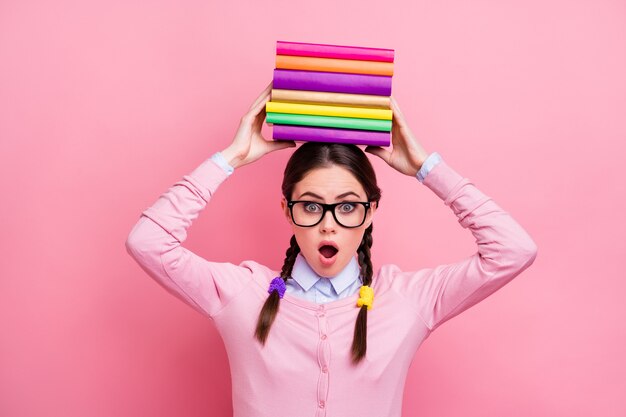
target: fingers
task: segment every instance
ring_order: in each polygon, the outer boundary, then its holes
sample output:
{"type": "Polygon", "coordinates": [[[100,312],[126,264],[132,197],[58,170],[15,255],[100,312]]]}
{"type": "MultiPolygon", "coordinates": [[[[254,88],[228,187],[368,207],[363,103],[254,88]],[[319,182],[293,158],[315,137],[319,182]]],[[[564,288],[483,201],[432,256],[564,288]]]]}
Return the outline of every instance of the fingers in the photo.
{"type": "Polygon", "coordinates": [[[274,151],[289,148],[297,146],[296,145],[295,141],[285,141],[282,140],[278,141],[272,141],[268,143],[270,143],[272,148],[271,151],[274,151]]]}
{"type": "Polygon", "coordinates": [[[398,103],[397,102],[393,96],[390,96],[390,99],[392,110],[397,111],[401,113],[399,107],[398,103]]]}
{"type": "Polygon", "coordinates": [[[265,107],[265,103],[271,98],[271,92],[273,85],[273,81],[270,82],[263,91],[257,98],[251,107],[248,113],[256,116],[260,111],[261,109],[265,107]]]}
{"type": "Polygon", "coordinates": [[[265,96],[260,99],[249,111],[247,115],[254,117],[258,116],[261,112],[262,113],[265,109],[266,104],[270,99],[269,91],[265,96]]]}
{"type": "Polygon", "coordinates": [[[399,107],[398,103],[397,102],[393,96],[390,97],[392,111],[393,115],[393,121],[397,122],[398,124],[403,126],[406,125],[406,122],[403,114],[399,107]]]}
{"type": "Polygon", "coordinates": [[[391,153],[388,151],[378,146],[367,146],[364,151],[375,155],[379,157],[389,164],[390,163],[390,159],[391,153]]]}
{"type": "Polygon", "coordinates": [[[251,110],[256,107],[259,103],[261,101],[270,96],[273,84],[273,79],[260,94],[256,99],[252,105],[250,109],[251,110]]]}

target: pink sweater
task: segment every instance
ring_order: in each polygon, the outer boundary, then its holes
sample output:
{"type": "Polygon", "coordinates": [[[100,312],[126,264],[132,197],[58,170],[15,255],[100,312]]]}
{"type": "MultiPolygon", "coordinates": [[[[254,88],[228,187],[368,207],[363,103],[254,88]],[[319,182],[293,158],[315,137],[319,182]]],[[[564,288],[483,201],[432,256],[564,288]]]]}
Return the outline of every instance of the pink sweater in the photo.
{"type": "Polygon", "coordinates": [[[385,264],[375,273],[372,284],[375,293],[373,309],[368,312],[367,353],[365,360],[355,367],[351,362],[349,353],[358,309],[356,302],[359,294],[320,305],[286,293],[264,348],[253,336],[260,309],[266,298],[269,283],[280,272],[251,260],[242,261],[239,265],[208,261],[182,246],[188,229],[228,174],[214,162],[208,159],[162,194],[154,204],[145,210],[126,240],[126,249],[148,274],[173,294],[214,321],[227,349],[232,377],[234,417],[284,417],[321,416],[400,417],[406,375],[416,350],[435,328],[495,292],[532,264],[537,254],[536,244],[528,234],[509,214],[443,161],[433,168],[423,183],[451,208],[463,228],[468,228],[476,238],[477,252],[459,262],[415,271],[403,271],[394,264],[385,264]]]}

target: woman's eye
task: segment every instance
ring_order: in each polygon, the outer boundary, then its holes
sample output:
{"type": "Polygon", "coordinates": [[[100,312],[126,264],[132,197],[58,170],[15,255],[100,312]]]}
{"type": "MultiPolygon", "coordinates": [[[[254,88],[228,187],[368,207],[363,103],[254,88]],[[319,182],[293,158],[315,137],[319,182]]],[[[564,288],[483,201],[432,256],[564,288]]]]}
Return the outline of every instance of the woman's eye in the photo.
{"type": "Polygon", "coordinates": [[[341,205],[340,206],[340,211],[345,212],[343,213],[348,213],[354,210],[355,209],[355,205],[350,203],[345,203],[341,205]]]}
{"type": "Polygon", "coordinates": [[[309,212],[316,212],[320,210],[320,206],[318,204],[312,203],[308,203],[306,204],[305,205],[305,210],[309,212]]]}

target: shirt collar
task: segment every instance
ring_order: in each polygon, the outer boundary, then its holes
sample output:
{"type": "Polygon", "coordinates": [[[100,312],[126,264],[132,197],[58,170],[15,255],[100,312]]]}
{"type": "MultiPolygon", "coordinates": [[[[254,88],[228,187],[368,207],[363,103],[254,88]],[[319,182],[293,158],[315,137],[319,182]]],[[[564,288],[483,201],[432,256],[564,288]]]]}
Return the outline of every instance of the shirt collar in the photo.
{"type": "MultiPolygon", "coordinates": [[[[307,292],[321,277],[310,266],[302,254],[303,253],[298,253],[292,269],[292,278],[307,292]]],[[[329,279],[336,293],[339,294],[351,285],[355,281],[360,277],[360,268],[357,259],[353,256],[344,269],[335,276],[329,279]]]]}

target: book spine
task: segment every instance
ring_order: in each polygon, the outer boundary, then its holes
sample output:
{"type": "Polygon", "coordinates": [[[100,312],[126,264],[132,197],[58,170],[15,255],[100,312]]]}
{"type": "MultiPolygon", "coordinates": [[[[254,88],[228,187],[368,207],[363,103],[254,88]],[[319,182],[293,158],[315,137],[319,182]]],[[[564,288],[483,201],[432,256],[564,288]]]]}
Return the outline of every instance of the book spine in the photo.
{"type": "Polygon", "coordinates": [[[387,96],[391,96],[391,83],[392,77],[388,76],[359,74],[351,74],[324,72],[294,70],[274,69],[273,87],[279,89],[283,89],[332,92],[358,94],[366,94],[387,96]]]}
{"type": "Polygon", "coordinates": [[[294,114],[266,112],[266,122],[269,124],[283,124],[341,128],[356,129],[382,131],[391,131],[392,124],[392,120],[365,119],[342,117],[308,115],[294,114]]]}
{"type": "Polygon", "coordinates": [[[325,142],[368,145],[375,146],[390,146],[391,132],[372,131],[349,129],[341,129],[322,127],[315,127],[291,125],[285,125],[275,124],[273,127],[273,140],[280,140],[310,141],[321,142],[325,142]]]}
{"type": "Polygon", "coordinates": [[[371,95],[310,91],[298,90],[271,89],[271,102],[289,102],[305,104],[319,104],[340,105],[371,108],[391,109],[390,97],[371,95]]]}
{"type": "Polygon", "coordinates": [[[328,58],[276,55],[275,67],[281,69],[285,69],[315,71],[360,74],[369,74],[376,75],[393,76],[393,63],[385,62],[340,59],[328,58]]]}
{"type": "Polygon", "coordinates": [[[276,54],[283,55],[308,56],[345,59],[375,61],[390,62],[394,62],[394,49],[374,48],[323,44],[277,41],[276,50],[276,54]]]}
{"type": "Polygon", "coordinates": [[[325,116],[348,117],[373,119],[392,120],[392,111],[384,109],[377,109],[353,107],[342,106],[320,105],[289,103],[282,103],[270,101],[266,103],[266,112],[281,113],[318,115],[325,116]]]}

